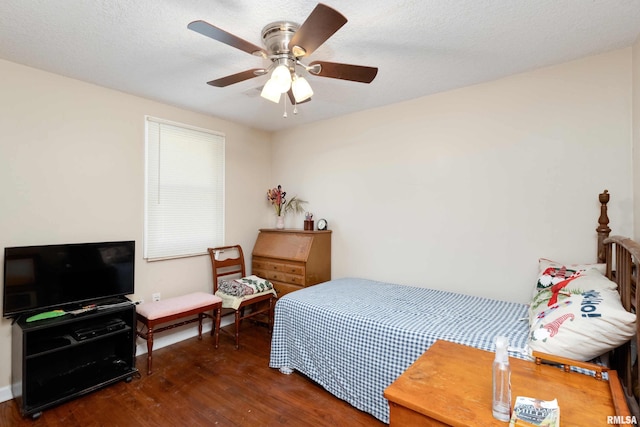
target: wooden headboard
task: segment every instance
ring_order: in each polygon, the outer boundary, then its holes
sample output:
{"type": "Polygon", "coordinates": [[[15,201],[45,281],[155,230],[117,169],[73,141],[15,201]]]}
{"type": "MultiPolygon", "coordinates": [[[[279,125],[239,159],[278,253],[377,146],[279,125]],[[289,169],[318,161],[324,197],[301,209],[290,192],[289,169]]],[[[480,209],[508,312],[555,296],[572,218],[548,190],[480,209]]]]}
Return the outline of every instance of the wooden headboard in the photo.
{"type": "Polygon", "coordinates": [[[604,242],[606,238],[608,238],[611,231],[609,227],[609,220],[607,212],[607,205],[611,197],[606,189],[599,196],[599,201],[601,205],[600,214],[598,221],[599,225],[596,229],[598,235],[597,252],[597,258],[599,263],[605,263],[606,259],[604,242]]]}
{"type": "Polygon", "coordinates": [[[598,196],[601,204],[601,211],[596,230],[598,234],[598,261],[606,264],[606,276],[617,284],[622,303],[626,310],[636,314],[636,336],[629,342],[615,350],[612,355],[612,367],[616,369],[625,391],[631,412],[640,417],[640,391],[637,387],[640,383],[640,375],[637,360],[637,349],[640,348],[638,339],[640,327],[637,286],[640,267],[640,244],[629,238],[620,236],[609,236],[611,230],[608,225],[609,221],[607,214],[607,204],[609,200],[609,194],[606,190],[598,196]]]}

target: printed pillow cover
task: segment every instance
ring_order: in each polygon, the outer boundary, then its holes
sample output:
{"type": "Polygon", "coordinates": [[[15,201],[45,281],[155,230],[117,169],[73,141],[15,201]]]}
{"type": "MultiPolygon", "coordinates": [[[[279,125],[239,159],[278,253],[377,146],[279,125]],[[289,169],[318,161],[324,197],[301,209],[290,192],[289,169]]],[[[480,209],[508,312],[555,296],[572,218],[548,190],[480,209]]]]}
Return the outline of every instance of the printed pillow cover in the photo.
{"type": "Polygon", "coordinates": [[[553,285],[564,280],[565,278],[577,273],[594,269],[603,274],[605,274],[606,264],[566,264],[560,263],[544,258],[539,258],[539,277],[532,296],[535,297],[538,292],[544,290],[553,285]]]}
{"type": "Polygon", "coordinates": [[[626,311],[621,303],[616,284],[594,269],[590,269],[577,272],[537,293],[530,306],[530,328],[528,344],[531,350],[538,351],[582,361],[590,360],[619,346],[633,337],[635,332],[635,315],[626,311]]]}

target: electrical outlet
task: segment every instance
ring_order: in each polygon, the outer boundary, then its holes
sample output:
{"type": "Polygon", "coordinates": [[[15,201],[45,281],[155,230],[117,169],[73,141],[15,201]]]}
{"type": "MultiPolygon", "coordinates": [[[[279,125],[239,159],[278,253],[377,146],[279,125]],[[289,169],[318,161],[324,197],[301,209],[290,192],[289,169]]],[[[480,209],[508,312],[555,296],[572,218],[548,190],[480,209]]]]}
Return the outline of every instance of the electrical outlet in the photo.
{"type": "Polygon", "coordinates": [[[161,294],[159,293],[153,293],[152,295],[152,299],[154,302],[159,301],[160,301],[161,297],[161,294]]]}

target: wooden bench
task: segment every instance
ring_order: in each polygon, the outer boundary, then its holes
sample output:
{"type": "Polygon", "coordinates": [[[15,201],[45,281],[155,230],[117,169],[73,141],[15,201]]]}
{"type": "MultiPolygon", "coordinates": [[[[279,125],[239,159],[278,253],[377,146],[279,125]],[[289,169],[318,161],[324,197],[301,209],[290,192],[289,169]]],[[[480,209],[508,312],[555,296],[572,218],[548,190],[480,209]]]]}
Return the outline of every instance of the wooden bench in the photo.
{"type": "Polygon", "coordinates": [[[214,320],[210,336],[214,336],[214,346],[218,348],[219,335],[222,301],[220,297],[204,292],[198,292],[155,302],[143,303],[136,306],[137,320],[144,325],[136,334],[146,340],[148,352],[147,357],[149,375],[152,371],[153,334],[198,321],[198,338],[202,340],[202,321],[206,316],[214,320]],[[157,328],[157,325],[189,317],[195,315],[197,317],[173,323],[157,328]]]}

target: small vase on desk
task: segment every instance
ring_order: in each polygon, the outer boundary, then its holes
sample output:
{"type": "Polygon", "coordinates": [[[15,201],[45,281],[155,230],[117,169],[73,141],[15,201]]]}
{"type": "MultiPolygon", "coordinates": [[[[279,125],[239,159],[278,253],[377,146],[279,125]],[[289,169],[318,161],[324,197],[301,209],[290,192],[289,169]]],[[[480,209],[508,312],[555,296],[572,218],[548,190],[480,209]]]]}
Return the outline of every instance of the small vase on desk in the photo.
{"type": "Polygon", "coordinates": [[[284,216],[276,216],[276,229],[284,229],[284,216]]]}

